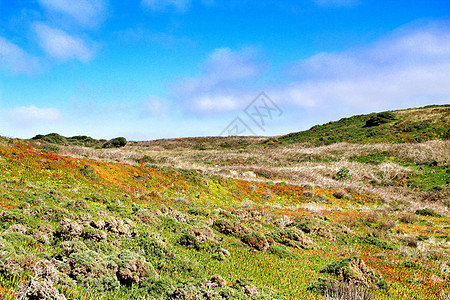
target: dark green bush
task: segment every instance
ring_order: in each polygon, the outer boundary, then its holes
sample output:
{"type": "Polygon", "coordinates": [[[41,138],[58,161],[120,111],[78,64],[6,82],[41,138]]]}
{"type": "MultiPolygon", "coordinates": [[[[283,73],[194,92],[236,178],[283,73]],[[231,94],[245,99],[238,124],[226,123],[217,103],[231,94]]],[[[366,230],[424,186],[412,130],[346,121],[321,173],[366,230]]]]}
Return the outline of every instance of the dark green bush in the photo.
{"type": "Polygon", "coordinates": [[[146,163],[155,164],[158,162],[155,159],[147,155],[143,156],[142,158],[138,159],[139,162],[146,163]]]}
{"type": "Polygon", "coordinates": [[[339,275],[340,271],[344,268],[349,266],[351,262],[359,259],[359,258],[355,256],[351,256],[349,257],[343,258],[333,262],[329,264],[319,272],[324,273],[326,273],[335,275],[339,275]]]}
{"type": "Polygon", "coordinates": [[[144,281],[141,286],[141,290],[143,291],[145,296],[148,297],[158,299],[165,299],[168,295],[172,293],[174,289],[174,285],[172,281],[167,278],[162,277],[158,278],[150,278],[144,281]]]}
{"type": "Polygon", "coordinates": [[[450,129],[449,129],[443,134],[443,138],[446,139],[450,139],[450,129]]]}
{"type": "Polygon", "coordinates": [[[299,217],[295,217],[294,220],[293,224],[290,226],[294,226],[299,229],[305,233],[309,233],[311,232],[311,228],[315,225],[312,221],[304,219],[305,218],[299,217]]]}
{"type": "Polygon", "coordinates": [[[383,112],[371,116],[366,122],[364,126],[365,127],[369,127],[378,126],[387,123],[397,120],[397,118],[394,113],[390,112],[383,112]]]}
{"type": "Polygon", "coordinates": [[[178,240],[178,244],[185,246],[191,246],[196,244],[195,237],[193,234],[189,233],[183,233],[179,239],[178,240]]]}
{"type": "Polygon", "coordinates": [[[403,266],[409,269],[418,269],[420,266],[416,263],[413,261],[405,261],[402,263],[402,267],[403,266]]]}
{"type": "Polygon", "coordinates": [[[336,180],[345,180],[349,178],[351,174],[350,175],[350,171],[347,167],[343,166],[345,167],[340,168],[335,177],[336,180]]]}
{"type": "Polygon", "coordinates": [[[110,140],[103,144],[102,148],[117,148],[125,146],[127,144],[127,140],[123,137],[118,137],[110,140]]]}
{"type": "Polygon", "coordinates": [[[425,216],[437,217],[441,217],[441,215],[435,212],[433,209],[429,208],[425,208],[423,209],[419,209],[414,212],[418,215],[425,216]]]}
{"type": "Polygon", "coordinates": [[[381,278],[379,278],[377,282],[376,281],[376,285],[379,286],[377,287],[383,290],[388,291],[390,288],[389,284],[383,279],[381,278]]]}
{"type": "Polygon", "coordinates": [[[31,139],[36,140],[41,140],[46,141],[50,143],[59,144],[67,144],[68,141],[67,140],[65,137],[60,135],[56,133],[49,133],[51,134],[43,135],[37,135],[31,139]]]}
{"type": "Polygon", "coordinates": [[[75,136],[68,138],[72,140],[78,140],[76,141],[91,143],[96,142],[96,140],[88,136],[75,136]]]}
{"type": "Polygon", "coordinates": [[[256,232],[251,232],[251,233],[244,235],[241,239],[244,243],[253,248],[258,250],[263,251],[267,250],[268,246],[268,242],[266,238],[262,233],[256,232]]]}

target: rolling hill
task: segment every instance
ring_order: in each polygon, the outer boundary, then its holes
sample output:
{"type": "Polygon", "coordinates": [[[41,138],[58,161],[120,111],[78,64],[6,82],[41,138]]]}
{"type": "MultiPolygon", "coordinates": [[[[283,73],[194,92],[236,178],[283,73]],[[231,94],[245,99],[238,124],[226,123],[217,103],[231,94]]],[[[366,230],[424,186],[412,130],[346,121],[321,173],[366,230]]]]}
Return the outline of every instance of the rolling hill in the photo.
{"type": "Polygon", "coordinates": [[[306,131],[292,133],[276,138],[272,138],[265,141],[266,144],[281,143],[294,143],[309,142],[318,145],[326,145],[338,142],[365,143],[372,143],[391,142],[400,143],[423,142],[428,140],[445,139],[450,139],[450,105],[433,105],[420,108],[415,108],[395,111],[376,113],[365,115],[360,115],[347,118],[321,125],[317,125],[306,131]]]}

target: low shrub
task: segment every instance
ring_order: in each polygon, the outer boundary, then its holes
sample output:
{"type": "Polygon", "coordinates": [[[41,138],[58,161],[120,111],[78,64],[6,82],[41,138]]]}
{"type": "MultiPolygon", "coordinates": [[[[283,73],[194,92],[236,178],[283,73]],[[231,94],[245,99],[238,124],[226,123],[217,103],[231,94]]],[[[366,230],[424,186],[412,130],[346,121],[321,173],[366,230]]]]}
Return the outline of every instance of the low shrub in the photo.
{"type": "Polygon", "coordinates": [[[383,112],[371,116],[366,122],[364,126],[365,127],[370,127],[377,126],[397,120],[397,118],[394,113],[390,112],[383,112]]]}
{"type": "Polygon", "coordinates": [[[350,178],[351,174],[349,169],[348,168],[344,166],[343,168],[342,166],[336,174],[335,179],[338,180],[345,180],[349,178],[350,178]]]}
{"type": "Polygon", "coordinates": [[[268,241],[265,236],[261,233],[257,232],[252,232],[250,233],[245,235],[241,238],[242,242],[255,249],[261,251],[265,251],[267,250],[269,246],[268,241]]]}
{"type": "Polygon", "coordinates": [[[123,137],[118,137],[110,140],[103,144],[102,148],[117,148],[125,146],[127,144],[127,140],[123,137]]]}
{"type": "Polygon", "coordinates": [[[323,296],[327,299],[355,300],[370,300],[375,298],[368,288],[342,282],[329,278],[320,277],[317,281],[307,288],[307,290],[315,292],[323,296]]]}
{"type": "Polygon", "coordinates": [[[60,135],[56,133],[49,133],[51,134],[43,135],[37,135],[31,139],[36,140],[41,140],[46,141],[50,143],[57,144],[67,144],[68,141],[67,140],[65,137],[60,135]]]}
{"type": "Polygon", "coordinates": [[[423,209],[419,209],[414,212],[418,215],[424,216],[439,217],[443,217],[440,214],[436,213],[433,209],[429,208],[425,208],[423,209]]]}
{"type": "Polygon", "coordinates": [[[306,249],[310,248],[313,244],[312,240],[307,236],[306,236],[304,232],[294,227],[292,228],[281,229],[275,232],[269,233],[269,237],[276,241],[276,242],[287,246],[306,249]]]}
{"type": "Polygon", "coordinates": [[[410,269],[418,269],[421,267],[418,264],[413,261],[404,261],[402,264],[402,266],[407,268],[410,269]]]}
{"type": "Polygon", "coordinates": [[[292,254],[288,248],[284,246],[280,245],[271,245],[267,250],[268,252],[277,256],[280,258],[287,259],[294,259],[297,257],[293,254],[292,254]]]}
{"type": "Polygon", "coordinates": [[[148,297],[156,299],[164,299],[174,291],[174,283],[169,279],[164,277],[161,277],[157,278],[150,278],[144,281],[141,286],[141,291],[143,291],[145,296],[148,297]]]}
{"type": "Polygon", "coordinates": [[[234,235],[238,237],[240,237],[248,233],[249,229],[242,225],[236,222],[230,221],[223,219],[218,219],[220,220],[215,220],[212,226],[212,227],[218,231],[223,234],[230,235],[234,235]]]}

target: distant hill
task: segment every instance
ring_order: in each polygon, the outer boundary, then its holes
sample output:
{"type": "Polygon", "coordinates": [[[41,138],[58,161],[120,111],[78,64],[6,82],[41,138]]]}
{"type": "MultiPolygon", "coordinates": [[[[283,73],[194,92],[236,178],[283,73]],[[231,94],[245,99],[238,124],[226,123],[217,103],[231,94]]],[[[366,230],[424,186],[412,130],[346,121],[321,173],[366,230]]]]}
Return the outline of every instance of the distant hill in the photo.
{"type": "Polygon", "coordinates": [[[183,138],[161,139],[149,141],[131,142],[129,146],[140,146],[144,147],[148,150],[184,150],[188,149],[199,150],[208,150],[217,149],[221,150],[232,149],[241,149],[265,141],[268,137],[244,136],[231,136],[229,137],[191,137],[183,138]]]}
{"type": "Polygon", "coordinates": [[[79,146],[101,148],[117,148],[125,146],[127,144],[127,140],[123,137],[114,138],[108,141],[102,139],[98,140],[90,137],[82,135],[69,137],[65,137],[57,133],[52,133],[44,135],[39,134],[32,138],[31,141],[38,141],[41,145],[33,144],[42,149],[53,151],[58,151],[59,147],[56,145],[67,146],[69,145],[74,146],[79,146]]]}
{"type": "Polygon", "coordinates": [[[262,143],[267,145],[310,142],[317,145],[326,145],[338,142],[369,143],[389,142],[404,143],[423,142],[428,140],[443,139],[450,139],[450,105],[434,105],[424,107],[354,116],[349,118],[344,118],[334,122],[314,126],[309,130],[287,134],[280,137],[269,138],[262,143]]]}

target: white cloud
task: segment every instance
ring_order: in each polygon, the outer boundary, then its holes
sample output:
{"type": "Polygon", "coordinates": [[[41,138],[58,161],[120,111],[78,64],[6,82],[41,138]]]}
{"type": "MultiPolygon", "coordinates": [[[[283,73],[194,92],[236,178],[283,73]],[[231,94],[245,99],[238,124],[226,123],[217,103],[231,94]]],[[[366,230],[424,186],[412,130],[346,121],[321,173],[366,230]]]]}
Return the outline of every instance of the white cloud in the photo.
{"type": "Polygon", "coordinates": [[[39,0],[39,3],[49,11],[71,16],[77,23],[83,26],[87,27],[91,27],[96,26],[103,21],[105,12],[106,3],[102,0],[75,0],[77,1],[69,0],[39,0]]]}
{"type": "Polygon", "coordinates": [[[152,96],[142,103],[141,108],[141,113],[140,117],[142,118],[153,117],[166,117],[168,113],[170,106],[167,100],[161,99],[155,96],[152,96]]]}
{"type": "Polygon", "coordinates": [[[82,62],[88,62],[93,57],[94,53],[92,46],[88,46],[84,40],[76,36],[73,36],[60,29],[56,29],[48,26],[42,23],[35,23],[33,27],[38,36],[40,46],[50,56],[60,61],[63,61],[71,59],[76,59],[82,62]]]}
{"type": "Polygon", "coordinates": [[[273,89],[271,95],[275,98],[303,107],[319,106],[334,107],[345,105],[352,107],[363,107],[375,109],[383,109],[403,105],[407,106],[449,102],[450,95],[450,26],[441,23],[425,26],[404,28],[367,46],[337,53],[320,53],[299,63],[290,71],[298,77],[290,85],[273,89]]]}
{"type": "Polygon", "coordinates": [[[142,5],[156,11],[163,11],[170,7],[174,7],[177,11],[182,12],[186,11],[190,6],[191,4],[191,0],[142,0],[142,5]]]}
{"type": "Polygon", "coordinates": [[[233,111],[238,112],[257,95],[259,91],[264,90],[274,102],[287,112],[298,115],[304,114],[315,115],[315,122],[325,121],[330,118],[382,110],[437,104],[450,103],[450,25],[440,22],[422,25],[415,24],[403,27],[386,36],[366,45],[334,53],[319,53],[309,58],[293,64],[289,68],[288,76],[281,81],[263,85],[260,84],[265,65],[254,52],[247,50],[236,51],[226,48],[215,50],[205,62],[198,76],[184,80],[173,87],[173,98],[183,105],[184,110],[200,115],[211,114],[218,115],[233,111]]]}
{"type": "Polygon", "coordinates": [[[233,110],[239,107],[242,101],[246,101],[250,99],[247,94],[250,86],[249,82],[261,75],[265,69],[266,65],[259,52],[253,48],[244,48],[238,51],[234,51],[229,48],[220,48],[211,53],[204,64],[198,77],[185,79],[173,87],[173,96],[182,100],[188,110],[197,113],[224,112],[233,110]],[[243,92],[244,89],[248,91],[243,92]]]}
{"type": "Polygon", "coordinates": [[[201,112],[218,112],[231,111],[237,109],[239,105],[241,98],[230,95],[218,94],[216,95],[206,95],[195,97],[191,99],[191,103],[195,108],[201,112]]]}
{"type": "Polygon", "coordinates": [[[0,36],[0,68],[9,71],[13,73],[24,73],[29,74],[33,73],[39,69],[40,65],[37,58],[27,53],[21,48],[15,44],[0,36]]]}
{"type": "Polygon", "coordinates": [[[14,127],[23,128],[31,127],[41,125],[45,123],[51,123],[60,121],[63,119],[60,111],[54,108],[39,108],[33,105],[29,106],[16,107],[11,109],[7,111],[7,117],[14,127]]]}
{"type": "Polygon", "coordinates": [[[233,51],[229,48],[221,48],[215,50],[210,56],[204,68],[204,73],[207,77],[216,82],[236,80],[252,77],[260,74],[261,66],[257,60],[258,52],[252,48],[245,48],[239,51],[233,51]]]}

